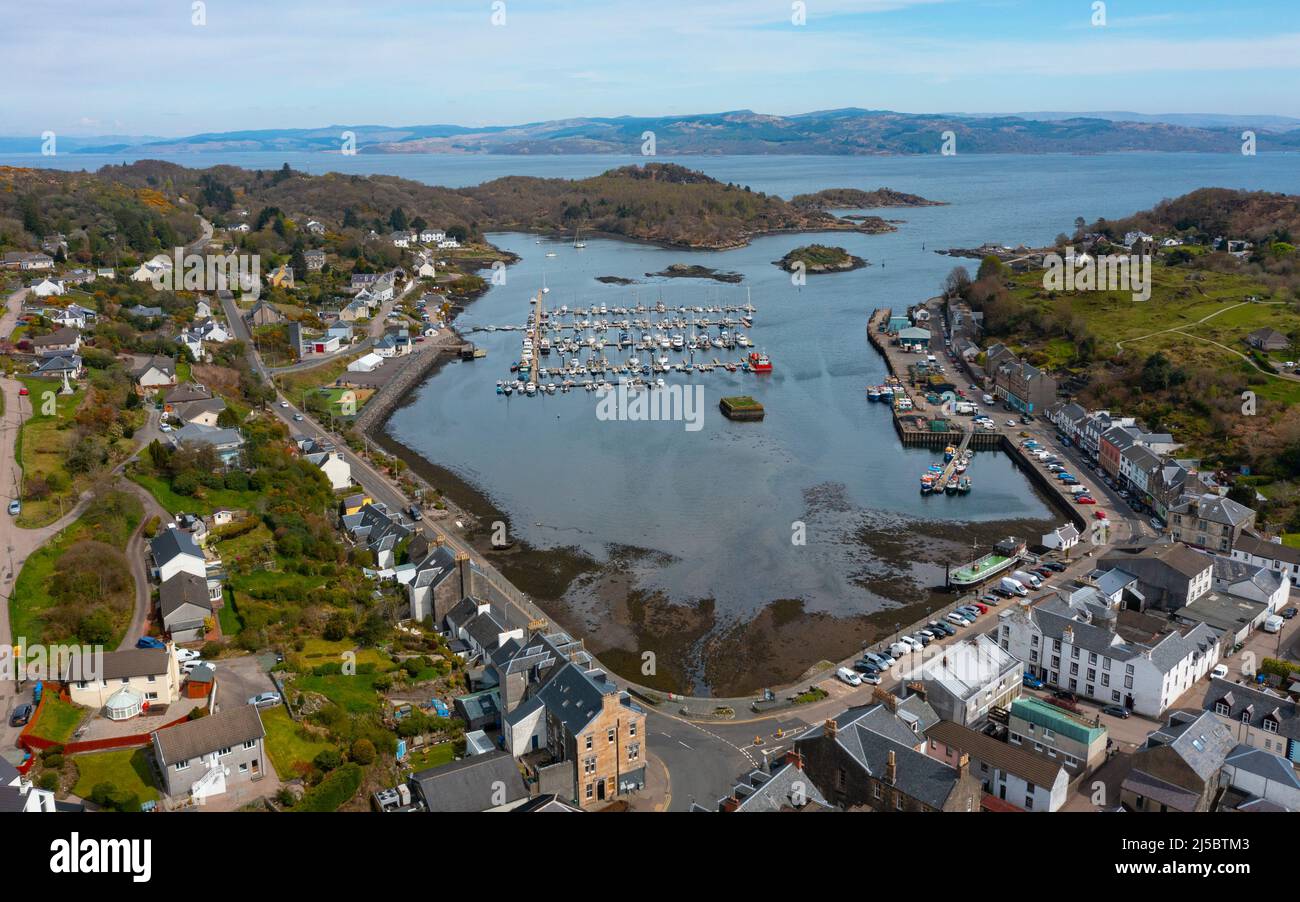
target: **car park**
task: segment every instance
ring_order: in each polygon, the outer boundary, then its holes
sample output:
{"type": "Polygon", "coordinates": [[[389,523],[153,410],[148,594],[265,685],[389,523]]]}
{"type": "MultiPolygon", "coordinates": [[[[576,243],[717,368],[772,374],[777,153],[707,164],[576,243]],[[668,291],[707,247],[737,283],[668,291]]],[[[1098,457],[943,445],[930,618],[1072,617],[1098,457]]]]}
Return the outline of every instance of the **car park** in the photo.
{"type": "Polygon", "coordinates": [[[1109,705],[1102,708],[1102,713],[1122,719],[1128,719],[1131,713],[1126,707],[1115,705],[1109,705]]]}
{"type": "Polygon", "coordinates": [[[860,676],[849,668],[842,667],[837,670],[836,674],[837,678],[848,685],[855,687],[860,686],[862,683],[860,676]]]}

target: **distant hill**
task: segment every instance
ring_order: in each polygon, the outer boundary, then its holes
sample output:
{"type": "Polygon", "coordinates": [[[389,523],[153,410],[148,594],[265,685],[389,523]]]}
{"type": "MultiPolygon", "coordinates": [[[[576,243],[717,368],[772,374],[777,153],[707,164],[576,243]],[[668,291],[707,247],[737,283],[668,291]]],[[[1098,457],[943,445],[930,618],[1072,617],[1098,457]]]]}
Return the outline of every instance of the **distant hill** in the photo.
{"type": "MultiPolygon", "coordinates": [[[[277,129],[211,133],[127,144],[120,139],[78,139],[64,146],[72,153],[119,152],[167,154],[188,152],[277,151],[339,152],[345,132],[352,132],[359,153],[641,154],[646,132],[653,132],[657,154],[801,154],[834,155],[938,154],[946,131],[955,134],[958,153],[1078,153],[1140,151],[1239,152],[1242,128],[1258,131],[1260,152],[1300,150],[1300,121],[1278,116],[1253,117],[1218,114],[1170,114],[1165,116],[1119,113],[1075,114],[1049,112],[1015,115],[928,114],[847,108],[784,116],[763,114],[748,110],[678,116],[597,118],[585,117],[481,128],[442,124],[417,126],[338,125],[313,129],[277,129]]],[[[11,140],[39,149],[34,139],[0,139],[0,150],[11,140]]]]}

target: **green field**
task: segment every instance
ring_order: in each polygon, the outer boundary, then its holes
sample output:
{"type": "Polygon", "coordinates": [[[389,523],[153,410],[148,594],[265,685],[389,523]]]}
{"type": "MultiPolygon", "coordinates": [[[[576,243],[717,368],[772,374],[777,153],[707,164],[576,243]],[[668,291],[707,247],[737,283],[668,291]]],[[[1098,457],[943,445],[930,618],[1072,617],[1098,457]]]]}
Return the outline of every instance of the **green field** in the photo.
{"type": "Polygon", "coordinates": [[[101,752],[73,756],[80,776],[72,792],[78,797],[87,798],[98,783],[112,783],[117,789],[133,793],[143,802],[159,799],[159,793],[153,782],[153,775],[146,748],[101,752]]]}
{"type": "Polygon", "coordinates": [[[173,491],[166,479],[149,473],[136,471],[130,473],[130,478],[149,491],[163,508],[172,513],[186,512],[207,515],[218,509],[246,510],[254,508],[261,495],[251,490],[241,491],[230,489],[212,489],[201,486],[193,496],[182,495],[173,491]]]}
{"type": "Polygon", "coordinates": [[[69,741],[84,716],[88,713],[87,709],[63,700],[55,693],[47,691],[44,696],[40,711],[30,731],[32,735],[63,745],[69,741]]]}
{"type": "Polygon", "coordinates": [[[65,465],[67,446],[71,433],[59,427],[70,425],[85,393],[79,390],[70,395],[58,395],[61,383],[51,380],[20,377],[21,383],[28,389],[32,415],[23,422],[18,435],[16,453],[25,481],[38,477],[50,481],[53,489],[45,500],[24,499],[22,511],[16,520],[23,528],[35,528],[53,523],[75,505],[76,493],[73,480],[65,465]],[[55,413],[48,415],[42,414],[52,399],[55,413]]]}
{"type": "Polygon", "coordinates": [[[330,742],[318,738],[309,733],[290,717],[285,708],[282,705],[262,710],[261,715],[266,734],[267,751],[278,774],[282,780],[291,779],[309,770],[313,759],[321,752],[334,747],[330,742]]]}

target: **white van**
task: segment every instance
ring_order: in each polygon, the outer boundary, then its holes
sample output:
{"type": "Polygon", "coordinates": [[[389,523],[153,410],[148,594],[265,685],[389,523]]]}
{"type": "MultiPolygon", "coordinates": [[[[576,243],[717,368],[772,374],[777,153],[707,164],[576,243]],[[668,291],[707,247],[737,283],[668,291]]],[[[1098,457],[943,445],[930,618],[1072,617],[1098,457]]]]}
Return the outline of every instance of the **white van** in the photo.
{"type": "Polygon", "coordinates": [[[848,685],[856,687],[861,685],[861,678],[856,672],[846,667],[842,667],[837,670],[836,674],[837,678],[848,685]]]}
{"type": "Polygon", "coordinates": [[[889,654],[897,660],[902,658],[912,653],[913,651],[912,647],[901,642],[894,642],[889,648],[889,654]]]}
{"type": "Polygon", "coordinates": [[[985,405],[992,405],[995,403],[995,399],[990,394],[984,394],[982,400],[985,405]]]}
{"type": "Polygon", "coordinates": [[[1010,577],[1004,577],[1000,580],[999,587],[1003,590],[1019,596],[1026,596],[1028,593],[1024,585],[1015,579],[1010,577]]]}
{"type": "Polygon", "coordinates": [[[1274,614],[1265,618],[1263,626],[1264,631],[1268,633],[1280,633],[1284,620],[1281,616],[1274,614]]]}
{"type": "Polygon", "coordinates": [[[1034,574],[1021,570],[1015,570],[1011,576],[1022,584],[1036,589],[1040,587],[1041,583],[1041,578],[1034,574]]]}

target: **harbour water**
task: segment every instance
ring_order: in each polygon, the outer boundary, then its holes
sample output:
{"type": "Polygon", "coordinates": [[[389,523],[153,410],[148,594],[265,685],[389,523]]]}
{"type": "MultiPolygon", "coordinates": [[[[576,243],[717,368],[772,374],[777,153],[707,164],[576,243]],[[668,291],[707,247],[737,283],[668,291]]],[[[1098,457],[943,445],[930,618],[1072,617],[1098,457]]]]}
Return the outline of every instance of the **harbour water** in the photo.
{"type": "MultiPolygon", "coordinates": [[[[963,524],[1024,524],[1026,533],[1059,519],[1003,454],[978,452],[970,469],[976,488],[969,496],[919,496],[916,475],[941,456],[930,450],[900,448],[885,405],[867,403],[864,387],[884,380],[885,364],[865,340],[867,318],[876,307],[902,308],[933,295],[953,265],[976,263],[933,253],[947,247],[1050,242],[1079,216],[1116,218],[1205,185],[1300,192],[1300,156],[1127,154],[1094,156],[820,157],[691,157],[675,160],[721,179],[786,196],[833,187],[890,188],[948,202],[947,206],[870,211],[899,222],[897,232],[873,236],[843,233],[768,236],[726,252],[689,252],[587,235],[584,249],[514,233],[490,236],[521,259],[456,321],[461,330],[524,321],[537,288],[548,287],[548,306],[744,304],[747,290],[758,312],[746,335],[774,361],[773,373],[669,374],[672,381],[702,384],[706,399],[703,429],[688,432],[681,423],[599,420],[593,393],[507,398],[494,391],[519,355],[521,332],[477,331],[468,337],[489,353],[485,360],[449,363],[431,376],[387,424],[393,438],[485,494],[508,518],[511,535],[536,548],[575,548],[601,563],[617,548],[657,552],[651,562],[633,568],[626,587],[687,607],[708,599],[712,635],[740,626],[778,600],[800,599],[803,616],[856,617],[914,601],[943,578],[937,558],[959,563],[972,557],[963,524]],[[837,244],[872,263],[860,271],[810,276],[802,288],[772,262],[800,244],[837,244]],[[719,396],[751,394],[767,409],[762,423],[730,423],[717,410],[719,396]],[[742,274],[741,284],[647,277],[677,262],[742,274]],[[925,546],[926,523],[955,541],[938,558],[925,546]],[[600,283],[600,275],[638,280],[629,287],[600,283]]],[[[172,157],[183,165],[293,166],[306,171],[381,172],[456,187],[507,174],[580,177],[643,159],[600,157],[442,157],[231,154],[172,157]]],[[[840,647],[811,638],[804,647],[785,649],[775,672],[789,677],[840,647]]],[[[10,157],[9,164],[94,167],[122,158],[10,157]]],[[[599,607],[581,580],[566,591],[564,603],[599,607]]],[[[702,691],[708,662],[682,665],[702,691]]],[[[689,652],[707,659],[708,642],[699,642],[689,652]]]]}

